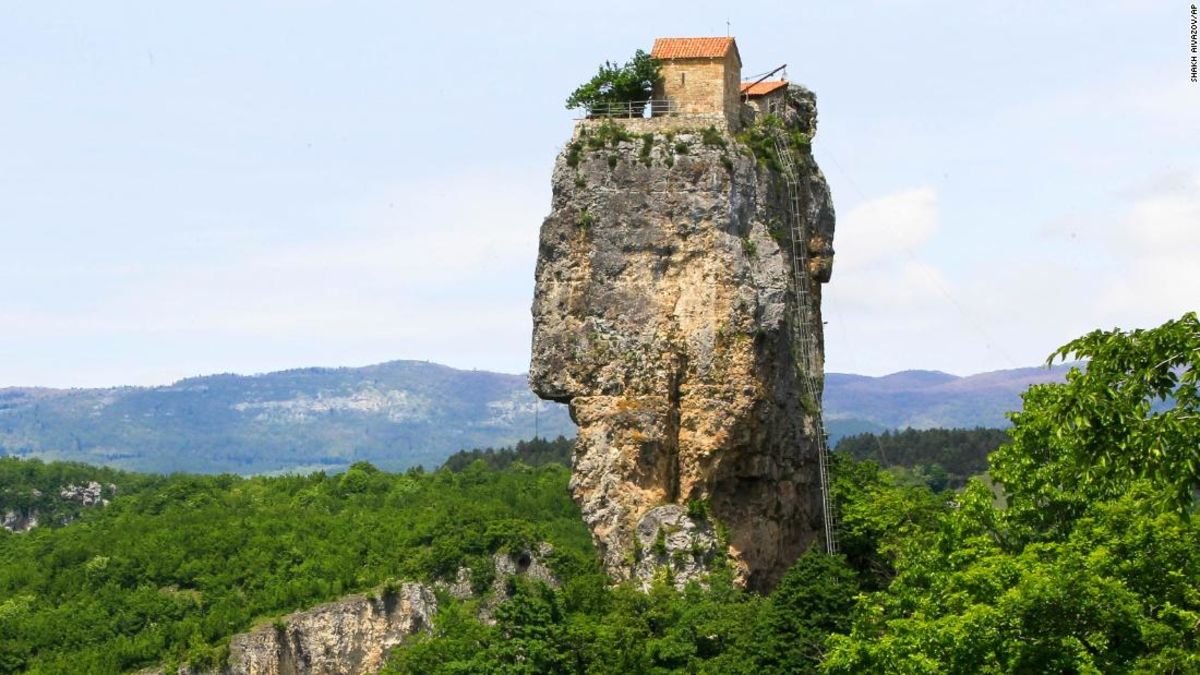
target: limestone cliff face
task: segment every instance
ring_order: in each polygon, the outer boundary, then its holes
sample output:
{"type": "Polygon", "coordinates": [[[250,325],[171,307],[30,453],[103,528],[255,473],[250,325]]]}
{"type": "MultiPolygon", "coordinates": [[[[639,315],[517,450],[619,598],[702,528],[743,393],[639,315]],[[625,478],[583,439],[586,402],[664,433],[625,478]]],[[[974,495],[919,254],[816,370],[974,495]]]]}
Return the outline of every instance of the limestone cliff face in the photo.
{"type": "MultiPolygon", "coordinates": [[[[665,567],[679,584],[709,568],[716,557],[728,556],[742,581],[753,588],[771,588],[792,561],[820,536],[820,505],[813,402],[800,393],[799,377],[821,377],[820,283],[828,279],[832,257],[833,211],[826,182],[802,141],[796,146],[798,213],[805,229],[803,245],[811,282],[807,313],[797,311],[789,221],[789,198],[778,160],[754,129],[742,138],[759,151],[723,132],[686,129],[682,119],[669,131],[640,119],[621,127],[581,121],[554,167],[552,210],[541,227],[533,316],[532,388],[542,398],[568,403],[579,429],[571,487],[612,577],[645,581],[665,567]],[[794,347],[799,331],[808,331],[818,355],[807,366],[794,347]]],[[[782,133],[790,138],[815,131],[813,95],[794,86],[782,133]]]]}
{"type": "Polygon", "coordinates": [[[412,634],[430,629],[437,605],[432,589],[422,584],[406,583],[393,593],[385,593],[380,597],[357,595],[288,616],[277,625],[268,625],[254,631],[234,636],[230,643],[230,667],[224,672],[234,675],[289,675],[312,674],[345,675],[379,672],[390,649],[412,634]]]}
{"type": "MultiPolygon", "coordinates": [[[[282,617],[276,621],[230,637],[228,662],[218,668],[195,668],[185,665],[174,670],[174,675],[367,675],[380,672],[393,648],[402,648],[406,638],[433,629],[438,607],[437,594],[442,592],[459,599],[474,599],[470,569],[459,568],[456,579],[436,581],[432,585],[412,582],[385,586],[367,594],[356,594],[282,617]]],[[[559,581],[547,563],[554,548],[544,542],[529,549],[494,553],[493,559],[494,574],[492,589],[479,598],[479,619],[492,624],[495,609],[510,597],[509,581],[517,576],[558,588],[559,581]]],[[[137,675],[165,675],[168,670],[158,667],[138,671],[137,675]]]]}

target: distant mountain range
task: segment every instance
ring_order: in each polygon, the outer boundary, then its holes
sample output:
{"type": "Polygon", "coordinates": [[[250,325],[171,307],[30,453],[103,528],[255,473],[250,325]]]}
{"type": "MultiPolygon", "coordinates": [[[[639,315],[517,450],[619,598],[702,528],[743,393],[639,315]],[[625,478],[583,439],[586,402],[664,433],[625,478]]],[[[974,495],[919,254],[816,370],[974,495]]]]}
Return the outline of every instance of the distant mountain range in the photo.
{"type": "Polygon", "coordinates": [[[1001,428],[1009,426],[1005,412],[1021,409],[1020,394],[1031,384],[1062,381],[1071,364],[1050,367],[1028,368],[995,371],[962,377],[936,371],[910,370],[879,377],[834,373],[827,373],[824,400],[827,428],[833,441],[842,436],[862,432],[889,429],[947,427],[979,427],[1001,428]]]}
{"type": "MultiPolygon", "coordinates": [[[[285,471],[339,470],[358,460],[393,471],[419,465],[433,468],[459,449],[506,446],[538,434],[548,437],[575,433],[564,406],[536,400],[522,375],[458,370],[426,362],[397,361],[359,368],[309,368],[250,376],[218,375],[184,379],[170,386],[64,390],[37,388],[0,388],[0,454],[78,461],[149,472],[258,473],[285,471]]],[[[1061,380],[1066,367],[1008,370],[963,377],[930,371],[906,371],[882,377],[828,373],[824,406],[832,442],[848,434],[894,428],[1006,426],[1005,412],[1020,407],[1019,393],[1032,383],[1061,380]]]]}
{"type": "Polygon", "coordinates": [[[538,433],[546,437],[575,434],[564,406],[539,401],[530,391],[525,376],[455,369],[426,362],[400,361],[358,368],[308,368],[252,376],[222,375],[191,378],[163,387],[61,390],[0,388],[0,451],[11,454],[86,462],[142,471],[230,472],[247,474],[287,470],[339,470],[356,461],[369,461],[382,468],[400,470],[419,464],[433,468],[454,452],[466,448],[509,445],[538,433]]]}

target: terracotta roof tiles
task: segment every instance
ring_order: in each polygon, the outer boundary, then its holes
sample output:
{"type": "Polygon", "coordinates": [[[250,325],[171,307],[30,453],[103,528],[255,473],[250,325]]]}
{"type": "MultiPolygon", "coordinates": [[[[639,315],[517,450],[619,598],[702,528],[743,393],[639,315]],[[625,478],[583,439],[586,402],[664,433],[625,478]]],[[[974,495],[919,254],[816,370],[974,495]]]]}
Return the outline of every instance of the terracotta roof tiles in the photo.
{"type": "Polygon", "coordinates": [[[741,94],[753,97],[767,95],[787,86],[788,82],[784,80],[768,80],[756,83],[750,82],[744,82],[741,86],[741,94]]]}
{"type": "Polygon", "coordinates": [[[731,49],[736,50],[733,37],[699,37],[695,38],[656,38],[651,53],[652,57],[663,60],[695,58],[724,58],[731,49]]]}

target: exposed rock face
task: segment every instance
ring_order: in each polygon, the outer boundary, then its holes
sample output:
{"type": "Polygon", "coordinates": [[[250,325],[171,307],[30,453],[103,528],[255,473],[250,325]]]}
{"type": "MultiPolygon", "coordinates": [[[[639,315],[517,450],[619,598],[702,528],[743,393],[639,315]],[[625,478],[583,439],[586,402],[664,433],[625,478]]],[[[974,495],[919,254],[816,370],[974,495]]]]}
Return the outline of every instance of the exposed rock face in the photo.
{"type": "Polygon", "coordinates": [[[559,587],[559,581],[547,564],[547,560],[553,551],[551,544],[542,542],[531,550],[494,554],[493,563],[495,570],[495,579],[492,592],[498,597],[504,597],[504,585],[511,577],[523,577],[546,584],[552,588],[559,587]]]}
{"type": "Polygon", "coordinates": [[[73,502],[86,508],[107,506],[111,501],[104,496],[115,497],[118,491],[117,486],[110,483],[104,486],[95,480],[82,485],[69,484],[58,489],[57,497],[52,493],[46,496],[38,489],[7,488],[0,489],[0,527],[15,533],[24,533],[46,524],[53,526],[67,525],[72,522],[78,513],[78,509],[64,508],[63,502],[73,502]]]}
{"type": "Polygon", "coordinates": [[[695,518],[688,516],[686,510],[674,503],[650,509],[639,521],[636,531],[634,576],[644,582],[652,579],[657,571],[665,568],[670,570],[677,589],[682,589],[688,581],[702,578],[715,557],[720,554],[719,542],[713,529],[706,518],[695,518]]]}
{"type": "Polygon", "coordinates": [[[21,512],[14,510],[6,510],[0,520],[0,526],[11,532],[18,533],[26,532],[35,528],[39,525],[39,514],[35,509],[27,512],[21,512]]]}
{"type": "MultiPolygon", "coordinates": [[[[365,675],[378,672],[383,666],[390,651],[411,635],[432,629],[438,606],[435,588],[461,600],[474,597],[470,568],[461,567],[453,582],[440,581],[433,584],[405,583],[395,590],[385,587],[367,595],[358,594],[288,615],[273,623],[231,637],[228,663],[220,669],[197,669],[184,665],[175,670],[175,675],[365,675]]],[[[545,541],[528,550],[494,554],[495,574],[490,596],[478,606],[481,620],[492,623],[495,610],[509,596],[508,580],[519,575],[557,588],[560,582],[545,562],[554,549],[545,541]]],[[[136,675],[165,675],[165,668],[160,667],[141,670],[136,675]]]]}
{"type": "MultiPolygon", "coordinates": [[[[96,481],[90,481],[85,485],[78,485],[70,484],[60,490],[60,497],[67,500],[75,501],[84,506],[94,506],[99,505],[104,506],[108,504],[108,500],[103,498],[103,489],[100,483],[96,481]]],[[[110,492],[115,494],[116,486],[110,484],[110,492]]]]}
{"type": "MultiPolygon", "coordinates": [[[[536,276],[531,384],[539,397],[568,403],[579,430],[571,488],[613,578],[643,580],[666,565],[679,579],[700,573],[715,553],[728,554],[744,584],[769,589],[793,560],[819,536],[820,505],[813,403],[800,394],[799,376],[821,377],[820,283],[828,279],[832,257],[833,211],[824,177],[803,145],[798,155],[799,216],[804,222],[810,282],[808,313],[796,312],[787,190],[775,163],[757,160],[749,148],[728,135],[700,131],[625,138],[586,120],[557,160],[553,175],[553,209],[542,225],[536,276]],[[809,331],[817,353],[807,373],[793,346],[798,331],[809,331]],[[719,544],[713,523],[695,521],[685,507],[697,501],[728,531],[728,540],[719,544]],[[667,525],[665,562],[640,540],[667,525]]],[[[815,126],[815,101],[808,91],[793,87],[786,129],[811,134],[815,126]]]]}
{"type": "Polygon", "coordinates": [[[438,604],[429,586],[407,582],[395,593],[374,597],[358,595],[287,616],[279,625],[265,626],[249,633],[234,636],[230,644],[230,666],[226,672],[235,675],[290,675],[311,674],[348,675],[377,672],[382,666],[388,652],[407,636],[431,627],[438,604]]]}

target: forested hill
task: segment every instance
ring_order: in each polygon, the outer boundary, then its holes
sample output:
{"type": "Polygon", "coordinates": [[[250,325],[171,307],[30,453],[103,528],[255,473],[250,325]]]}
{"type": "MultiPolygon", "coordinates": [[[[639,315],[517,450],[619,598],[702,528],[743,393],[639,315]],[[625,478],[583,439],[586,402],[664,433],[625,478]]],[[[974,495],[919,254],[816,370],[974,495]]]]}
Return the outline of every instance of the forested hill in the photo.
{"type": "MultiPolygon", "coordinates": [[[[310,368],[250,376],[222,375],[191,378],[163,387],[58,390],[26,388],[0,389],[0,454],[101,464],[139,471],[257,474],[278,471],[340,470],[356,461],[369,461],[385,469],[401,470],[414,465],[437,466],[453,453],[466,448],[508,446],[522,439],[575,435],[564,405],[536,401],[523,375],[458,370],[426,362],[396,361],[362,368],[310,368]]],[[[832,443],[847,435],[906,427],[1007,427],[1006,412],[1020,407],[1019,393],[1030,383],[1062,379],[1064,369],[1019,369],[961,377],[930,371],[908,371],[880,377],[828,373],[825,400],[827,427],[832,443]]]]}
{"type": "Polygon", "coordinates": [[[1003,428],[1009,425],[1005,413],[1021,408],[1020,394],[1031,384],[1062,381],[1072,364],[1051,367],[1025,368],[987,372],[963,377],[936,371],[909,370],[879,377],[834,373],[827,374],[824,401],[827,427],[833,439],[857,433],[910,428],[1003,428]]]}
{"type": "Polygon", "coordinates": [[[80,461],[143,471],[255,474],[282,470],[339,470],[356,461],[369,461],[382,468],[401,470],[414,465],[437,466],[451,453],[465,448],[509,445],[535,435],[535,415],[541,436],[574,435],[564,406],[538,402],[529,390],[525,376],[455,369],[426,362],[397,361],[360,368],[310,368],[251,376],[221,375],[191,378],[163,387],[61,390],[0,388],[0,454],[80,461]]]}

